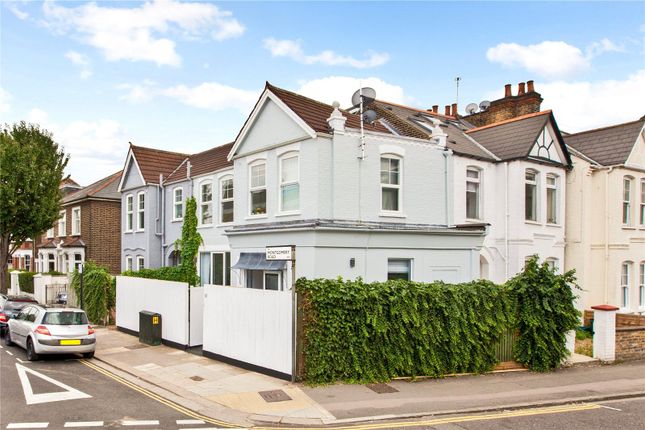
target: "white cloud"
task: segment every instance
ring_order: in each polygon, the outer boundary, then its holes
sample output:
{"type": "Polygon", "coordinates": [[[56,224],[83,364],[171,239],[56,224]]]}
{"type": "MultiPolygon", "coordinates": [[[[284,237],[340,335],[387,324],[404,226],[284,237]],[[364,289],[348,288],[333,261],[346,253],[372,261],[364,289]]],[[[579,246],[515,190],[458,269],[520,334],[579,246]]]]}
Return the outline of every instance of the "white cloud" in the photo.
{"type": "Polygon", "coordinates": [[[128,134],[120,124],[114,120],[104,119],[93,121],[75,121],[65,124],[59,123],[51,119],[48,113],[35,107],[28,113],[28,120],[37,124],[53,133],[54,140],[63,146],[66,153],[70,154],[70,160],[67,170],[75,180],[82,184],[86,185],[117,171],[122,168],[124,159],[128,149],[128,134]]]}
{"type": "Polygon", "coordinates": [[[380,78],[370,77],[363,79],[340,76],[331,76],[300,83],[300,87],[298,93],[317,100],[330,104],[337,100],[344,107],[351,107],[351,97],[355,91],[361,87],[371,87],[375,89],[378,99],[403,104],[413,104],[413,99],[405,95],[403,88],[397,85],[387,83],[380,78]]]}
{"type": "Polygon", "coordinates": [[[173,0],[154,0],[135,8],[115,7],[102,7],[93,2],[70,8],[58,5],[52,2],[45,2],[43,8],[45,19],[44,24],[53,31],[62,34],[69,33],[77,37],[83,42],[100,50],[108,61],[128,60],[133,61],[150,61],[160,65],[179,66],[182,60],[175,49],[176,43],[166,35],[180,35],[192,38],[209,35],[216,40],[222,40],[242,35],[245,29],[233,16],[231,12],[221,10],[214,4],[181,2],[173,0]]]}
{"type": "Polygon", "coordinates": [[[10,111],[11,109],[11,104],[12,96],[5,90],[1,87],[0,88],[0,113],[5,113],[10,111]]]}
{"type": "Polygon", "coordinates": [[[623,52],[624,48],[618,46],[606,38],[599,42],[595,42],[588,46],[585,53],[579,48],[562,41],[546,41],[532,45],[521,45],[514,43],[501,43],[488,49],[486,53],[487,59],[492,62],[498,63],[506,67],[520,67],[538,75],[550,79],[557,79],[566,77],[589,69],[593,58],[605,52],[623,52]]]}
{"type": "Polygon", "coordinates": [[[6,1],[4,4],[15,16],[21,20],[25,20],[30,17],[28,13],[21,10],[15,2],[11,1],[6,1]]]}
{"type": "Polygon", "coordinates": [[[88,57],[84,55],[74,51],[68,51],[64,56],[71,61],[75,65],[79,66],[80,70],[80,75],[81,79],[88,79],[92,74],[91,65],[88,57]]]}
{"type": "Polygon", "coordinates": [[[195,86],[178,85],[164,88],[152,81],[147,80],[140,84],[122,84],[116,87],[128,92],[119,98],[130,103],[138,103],[147,102],[156,97],[162,96],[174,99],[186,105],[194,107],[216,111],[235,109],[245,113],[249,112],[259,96],[259,92],[240,89],[215,82],[205,82],[195,86]]]}
{"type": "Polygon", "coordinates": [[[370,51],[367,52],[367,58],[361,60],[348,56],[340,55],[330,50],[326,50],[314,55],[306,55],[303,50],[301,41],[287,40],[279,40],[272,38],[268,38],[264,40],[264,47],[271,52],[272,57],[287,57],[297,62],[308,65],[315,64],[320,64],[330,66],[348,66],[359,69],[376,67],[385,64],[389,59],[389,54],[370,51]]]}

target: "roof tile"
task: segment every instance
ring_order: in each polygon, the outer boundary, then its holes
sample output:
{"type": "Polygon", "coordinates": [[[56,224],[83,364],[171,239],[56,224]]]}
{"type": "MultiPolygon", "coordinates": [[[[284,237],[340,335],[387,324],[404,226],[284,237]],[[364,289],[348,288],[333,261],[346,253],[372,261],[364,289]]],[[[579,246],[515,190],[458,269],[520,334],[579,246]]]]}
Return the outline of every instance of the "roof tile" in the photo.
{"type": "Polygon", "coordinates": [[[624,164],[627,160],[645,123],[644,118],[640,120],[568,135],[564,137],[566,144],[598,163],[607,166],[624,164]]]}

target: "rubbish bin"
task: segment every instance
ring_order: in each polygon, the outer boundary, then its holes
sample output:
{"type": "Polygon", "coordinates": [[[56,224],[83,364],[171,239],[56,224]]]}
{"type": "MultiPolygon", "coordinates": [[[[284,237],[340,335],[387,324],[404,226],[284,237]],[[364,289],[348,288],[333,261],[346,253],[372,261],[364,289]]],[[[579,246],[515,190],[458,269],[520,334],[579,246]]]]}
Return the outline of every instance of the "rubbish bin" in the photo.
{"type": "Polygon", "coordinates": [[[149,345],[161,345],[162,327],[162,319],[159,313],[148,311],[140,311],[139,316],[139,341],[149,345]]]}

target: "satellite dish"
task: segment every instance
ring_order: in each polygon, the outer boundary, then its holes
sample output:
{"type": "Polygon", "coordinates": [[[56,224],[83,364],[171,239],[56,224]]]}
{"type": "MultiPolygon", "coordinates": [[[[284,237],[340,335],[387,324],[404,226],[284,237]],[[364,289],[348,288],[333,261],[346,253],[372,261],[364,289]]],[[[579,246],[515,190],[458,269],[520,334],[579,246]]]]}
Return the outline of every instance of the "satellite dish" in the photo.
{"type": "Polygon", "coordinates": [[[483,111],[487,110],[490,107],[491,103],[491,102],[487,100],[484,100],[479,104],[479,108],[483,111]]]}
{"type": "Polygon", "coordinates": [[[466,111],[469,115],[477,112],[479,108],[479,106],[475,103],[471,103],[467,105],[465,109],[466,111]]]}
{"type": "Polygon", "coordinates": [[[371,124],[372,123],[376,120],[377,116],[377,113],[373,110],[368,110],[363,113],[363,121],[364,121],[371,124]]]}
{"type": "Polygon", "coordinates": [[[376,97],[376,93],[374,89],[369,87],[365,87],[358,90],[353,94],[352,99],[352,105],[355,106],[360,105],[361,101],[361,95],[362,93],[363,104],[364,106],[369,104],[374,101],[376,97]]]}

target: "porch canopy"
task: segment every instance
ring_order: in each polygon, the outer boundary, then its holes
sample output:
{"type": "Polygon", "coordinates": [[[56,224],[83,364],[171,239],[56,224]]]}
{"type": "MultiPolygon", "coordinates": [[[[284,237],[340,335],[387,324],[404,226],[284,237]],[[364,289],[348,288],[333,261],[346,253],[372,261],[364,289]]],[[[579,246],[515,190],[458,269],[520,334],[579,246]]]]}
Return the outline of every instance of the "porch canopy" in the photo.
{"type": "Polygon", "coordinates": [[[242,252],[237,263],[231,267],[234,269],[263,270],[272,271],[277,271],[284,270],[286,266],[286,261],[266,260],[264,253],[252,253],[242,252]]]}

